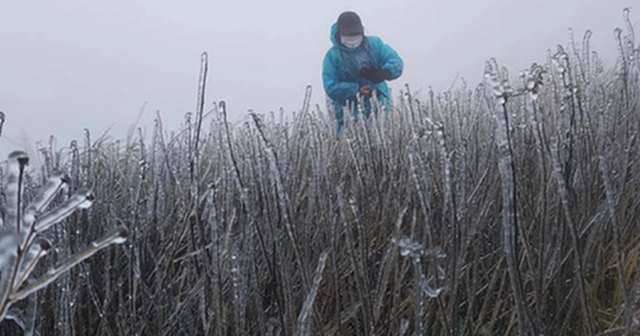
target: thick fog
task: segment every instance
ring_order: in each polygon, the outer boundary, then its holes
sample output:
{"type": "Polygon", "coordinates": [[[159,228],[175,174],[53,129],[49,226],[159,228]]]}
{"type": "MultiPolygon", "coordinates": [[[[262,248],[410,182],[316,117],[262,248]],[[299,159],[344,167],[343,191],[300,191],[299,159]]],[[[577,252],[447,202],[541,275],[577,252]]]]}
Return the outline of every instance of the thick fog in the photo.
{"type": "MultiPolygon", "coordinates": [[[[90,129],[94,138],[106,133],[120,139],[145,107],[139,125],[150,127],[156,111],[160,110],[166,129],[179,129],[185,113],[195,109],[200,55],[205,50],[209,55],[208,107],[213,101],[226,100],[232,120],[241,120],[249,108],[262,114],[283,107],[288,112],[300,109],[306,84],[314,87],[313,102],[325,105],[321,79],[321,63],[329,45],[329,28],[343,10],[354,10],[360,14],[368,34],[379,36],[398,51],[405,61],[405,74],[390,86],[396,89],[408,82],[414,91],[423,92],[430,86],[437,90],[446,89],[461,75],[472,85],[481,81],[484,62],[494,56],[514,73],[545,57],[546,50],[568,42],[567,28],[572,27],[579,42],[587,28],[593,31],[592,47],[611,63],[615,61],[614,28],[624,26],[622,10],[633,2],[629,0],[544,0],[516,1],[501,0],[401,1],[300,1],[288,0],[268,1],[248,0],[230,1],[104,0],[98,1],[2,0],[0,4],[0,110],[7,115],[0,143],[3,155],[14,147],[33,151],[33,143],[55,135],[61,148],[74,138],[80,139],[84,128],[90,129]]],[[[640,13],[631,11],[637,23],[640,13]]]]}

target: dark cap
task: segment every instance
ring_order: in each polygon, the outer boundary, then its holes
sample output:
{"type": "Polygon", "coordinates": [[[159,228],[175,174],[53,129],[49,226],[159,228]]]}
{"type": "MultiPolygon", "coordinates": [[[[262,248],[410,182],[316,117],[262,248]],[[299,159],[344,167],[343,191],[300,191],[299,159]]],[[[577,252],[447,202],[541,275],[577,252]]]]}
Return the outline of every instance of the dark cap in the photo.
{"type": "Polygon", "coordinates": [[[338,32],[342,35],[354,35],[363,34],[364,31],[360,17],[354,12],[348,11],[341,14],[338,19],[338,32]]]}

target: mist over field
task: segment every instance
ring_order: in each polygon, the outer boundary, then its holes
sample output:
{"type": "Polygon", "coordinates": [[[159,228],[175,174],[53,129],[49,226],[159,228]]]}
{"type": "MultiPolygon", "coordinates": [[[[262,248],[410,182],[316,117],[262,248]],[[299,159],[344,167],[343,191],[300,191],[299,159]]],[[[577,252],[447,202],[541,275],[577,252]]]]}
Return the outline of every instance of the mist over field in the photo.
{"type": "Polygon", "coordinates": [[[0,180],[0,335],[368,335],[640,335],[640,49],[638,17],[626,1],[532,1],[515,4],[501,0],[437,4],[358,1],[321,3],[237,1],[228,3],[195,1],[64,2],[4,0],[0,9],[0,105],[2,117],[0,180]],[[320,77],[332,22],[347,8],[359,11],[367,33],[379,36],[398,51],[406,64],[401,79],[392,82],[393,105],[374,100],[371,117],[357,120],[347,108],[345,132],[337,139],[334,107],[326,105],[320,77]]]}

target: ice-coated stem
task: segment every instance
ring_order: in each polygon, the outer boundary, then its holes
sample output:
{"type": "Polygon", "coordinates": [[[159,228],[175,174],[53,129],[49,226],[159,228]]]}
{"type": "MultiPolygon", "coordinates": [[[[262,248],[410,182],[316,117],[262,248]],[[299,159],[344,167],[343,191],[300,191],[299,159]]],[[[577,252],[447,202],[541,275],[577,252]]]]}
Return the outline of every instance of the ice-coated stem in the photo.
{"type": "Polygon", "coordinates": [[[35,281],[18,292],[10,296],[10,302],[16,302],[25,298],[50,284],[67,271],[79,263],[90,257],[102,249],[112,244],[119,244],[124,242],[129,235],[129,232],[127,228],[123,226],[118,226],[110,231],[104,236],[93,242],[86,248],[80,252],[72,256],[56,268],[48,271],[45,275],[35,281]]]}
{"type": "Polygon", "coordinates": [[[272,145],[267,139],[264,133],[264,127],[262,122],[258,116],[252,112],[250,114],[258,131],[261,140],[266,152],[271,175],[275,182],[277,193],[278,202],[281,210],[286,231],[291,241],[294,251],[295,256],[301,271],[302,279],[304,288],[308,289],[309,283],[306,268],[301,255],[300,247],[295,237],[289,214],[290,208],[290,202],[282,181],[281,174],[279,169],[276,155],[272,145]]]}
{"type": "Polygon", "coordinates": [[[28,231],[38,215],[48,206],[55,197],[64,187],[70,183],[70,177],[63,173],[56,171],[51,175],[39,194],[35,198],[25,209],[24,218],[24,232],[28,231]]]}
{"type": "Polygon", "coordinates": [[[312,308],[314,302],[317,295],[318,288],[320,284],[328,253],[327,251],[323,251],[319,257],[317,266],[313,280],[311,288],[304,302],[300,313],[298,319],[298,335],[304,336],[311,335],[307,327],[307,320],[312,308]]]}
{"type": "Polygon", "coordinates": [[[29,296],[27,305],[26,310],[25,323],[23,328],[24,330],[24,336],[32,336],[35,334],[36,324],[37,309],[38,305],[37,294],[34,293],[33,295],[29,296]]]}
{"type": "Polygon", "coordinates": [[[21,209],[22,181],[24,170],[29,161],[29,160],[25,152],[19,151],[14,151],[9,156],[7,185],[5,190],[7,201],[6,219],[5,224],[8,227],[20,232],[21,221],[20,216],[21,209]]]}
{"type": "Polygon", "coordinates": [[[12,228],[3,228],[0,232],[0,270],[3,276],[0,277],[0,322],[3,318],[8,308],[7,302],[11,289],[13,274],[15,274],[16,262],[18,258],[18,253],[17,234],[12,228]]]}
{"type": "Polygon", "coordinates": [[[593,335],[594,331],[593,316],[589,305],[587,301],[587,296],[585,280],[584,264],[581,257],[582,250],[580,247],[578,230],[572,218],[570,208],[568,191],[562,173],[558,156],[557,139],[552,139],[550,152],[553,166],[552,172],[557,185],[557,190],[559,195],[566,224],[570,232],[573,246],[574,268],[575,276],[578,288],[578,293],[584,319],[585,319],[589,335],[593,335]]]}
{"type": "Polygon", "coordinates": [[[498,166],[501,178],[502,192],[502,228],[503,246],[506,256],[517,313],[519,330],[521,335],[531,334],[537,335],[537,327],[531,320],[527,307],[523,290],[518,258],[518,224],[515,167],[513,160],[511,139],[510,138],[509,116],[506,106],[506,102],[509,94],[504,84],[505,76],[501,80],[496,60],[492,59],[487,64],[485,75],[491,87],[493,94],[496,125],[495,136],[499,154],[499,162],[498,166]]]}
{"type": "Polygon", "coordinates": [[[62,204],[56,208],[43,214],[35,223],[35,231],[40,232],[61,221],[70,215],[79,208],[85,208],[91,205],[91,204],[94,199],[94,195],[90,189],[84,187],[81,188],[73,195],[62,204]]]}
{"type": "Polygon", "coordinates": [[[12,288],[13,292],[14,291],[18,290],[21,285],[27,280],[37,264],[39,260],[47,254],[51,247],[51,242],[46,239],[42,239],[35,245],[31,245],[26,256],[21,264],[20,270],[18,274],[18,281],[15,282],[12,288]]]}

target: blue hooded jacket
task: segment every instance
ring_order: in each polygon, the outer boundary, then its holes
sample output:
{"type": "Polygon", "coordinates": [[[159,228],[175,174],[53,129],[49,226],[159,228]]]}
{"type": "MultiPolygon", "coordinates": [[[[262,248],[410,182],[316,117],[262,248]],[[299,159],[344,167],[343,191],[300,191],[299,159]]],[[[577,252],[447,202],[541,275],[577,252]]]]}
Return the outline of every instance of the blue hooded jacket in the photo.
{"type": "MultiPolygon", "coordinates": [[[[326,54],[323,63],[323,83],[325,91],[333,103],[338,124],[337,135],[341,135],[344,122],[344,115],[343,106],[347,105],[354,111],[354,121],[358,121],[357,97],[360,87],[367,85],[376,91],[381,102],[388,106],[390,102],[389,90],[385,81],[375,84],[363,77],[359,76],[360,70],[366,67],[387,70],[391,73],[391,80],[396,79],[402,75],[404,63],[396,51],[376,36],[366,36],[361,46],[355,49],[349,49],[339,43],[338,26],[335,22],[331,28],[330,39],[333,45],[326,54]]],[[[369,97],[364,100],[365,116],[369,116],[371,107],[369,97]]]]}

